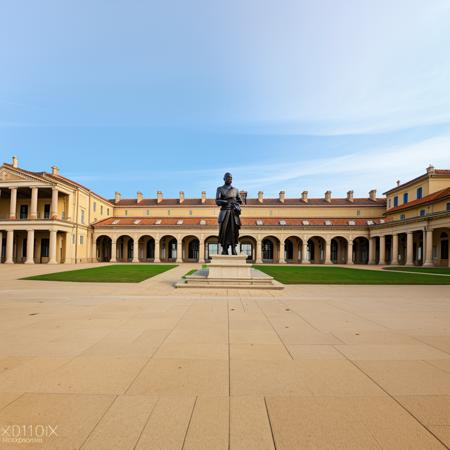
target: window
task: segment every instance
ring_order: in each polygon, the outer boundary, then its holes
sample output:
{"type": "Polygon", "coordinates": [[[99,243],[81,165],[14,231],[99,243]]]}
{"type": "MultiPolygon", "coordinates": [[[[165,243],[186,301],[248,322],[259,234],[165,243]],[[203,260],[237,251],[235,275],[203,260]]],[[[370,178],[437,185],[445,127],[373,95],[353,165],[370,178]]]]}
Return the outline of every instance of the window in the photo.
{"type": "Polygon", "coordinates": [[[96,207],[97,205],[95,201],[93,204],[93,211],[96,212],[96,207]]]}
{"type": "Polygon", "coordinates": [[[109,217],[110,212],[109,214],[109,208],[107,208],[107,214],[109,217]]]}
{"type": "Polygon", "coordinates": [[[28,205],[20,205],[20,219],[27,219],[28,217],[28,205]]]}
{"type": "Polygon", "coordinates": [[[388,202],[388,208],[391,208],[391,199],[389,199],[388,202]]]}
{"type": "Polygon", "coordinates": [[[41,257],[46,258],[50,257],[49,256],[49,239],[47,238],[42,238],[41,241],[41,257]]]}
{"type": "Polygon", "coordinates": [[[398,196],[395,196],[394,199],[394,207],[397,207],[398,205],[398,196]]]}
{"type": "Polygon", "coordinates": [[[26,238],[24,239],[23,239],[22,256],[22,257],[26,258],[27,256],[27,238],[26,238]]]}
{"type": "Polygon", "coordinates": [[[149,216],[150,215],[150,211],[148,210],[146,210],[146,215],[149,216]]]}
{"type": "Polygon", "coordinates": [[[83,245],[84,243],[84,236],[82,235],[80,235],[80,245],[83,245]]]}
{"type": "Polygon", "coordinates": [[[400,220],[405,220],[405,214],[401,214],[400,216],[400,220]]]}
{"type": "Polygon", "coordinates": [[[45,204],[44,207],[44,219],[49,219],[50,217],[50,204],[45,204]]]}
{"type": "Polygon", "coordinates": [[[83,225],[85,222],[85,212],[82,208],[81,210],[81,214],[80,212],[81,215],[80,220],[83,225]]]}
{"type": "Polygon", "coordinates": [[[72,236],[72,242],[74,246],[76,243],[76,237],[74,233],[72,236]]]}
{"type": "Polygon", "coordinates": [[[408,203],[408,193],[404,193],[403,196],[403,202],[404,204],[408,203]]]}
{"type": "Polygon", "coordinates": [[[447,203],[446,206],[446,210],[449,211],[450,211],[450,203],[447,203]]]}
{"type": "Polygon", "coordinates": [[[100,208],[100,214],[103,215],[103,205],[101,205],[100,208]]]}
{"type": "Polygon", "coordinates": [[[422,187],[418,187],[416,193],[416,197],[417,199],[421,199],[423,195],[423,189],[422,187]]]}
{"type": "Polygon", "coordinates": [[[360,216],[361,215],[361,211],[359,210],[357,210],[357,216],[360,216]]]}
{"type": "Polygon", "coordinates": [[[426,215],[426,213],[425,209],[421,209],[423,210],[420,210],[420,216],[422,217],[426,215]]]}
{"type": "Polygon", "coordinates": [[[128,216],[128,210],[125,210],[125,216],[128,216]]]}

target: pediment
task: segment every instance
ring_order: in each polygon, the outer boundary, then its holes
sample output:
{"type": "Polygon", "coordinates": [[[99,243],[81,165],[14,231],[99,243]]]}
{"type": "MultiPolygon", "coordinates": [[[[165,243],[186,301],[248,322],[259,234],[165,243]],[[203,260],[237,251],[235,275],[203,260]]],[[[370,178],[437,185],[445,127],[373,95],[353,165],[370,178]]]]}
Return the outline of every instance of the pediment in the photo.
{"type": "Polygon", "coordinates": [[[42,180],[36,177],[22,173],[16,172],[11,170],[6,167],[0,167],[0,183],[17,182],[36,182],[38,181],[42,183],[42,180]]]}

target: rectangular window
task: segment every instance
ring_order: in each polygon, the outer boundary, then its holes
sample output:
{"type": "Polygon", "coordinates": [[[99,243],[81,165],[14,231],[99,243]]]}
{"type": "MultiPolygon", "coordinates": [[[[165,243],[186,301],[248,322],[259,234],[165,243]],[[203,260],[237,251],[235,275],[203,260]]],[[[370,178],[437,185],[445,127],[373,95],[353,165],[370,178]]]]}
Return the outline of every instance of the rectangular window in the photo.
{"type": "Polygon", "coordinates": [[[421,187],[417,188],[417,194],[416,192],[417,196],[416,195],[417,199],[421,199],[423,195],[423,189],[424,188],[421,187]]]}
{"type": "Polygon", "coordinates": [[[80,235],[80,245],[83,245],[84,243],[84,236],[82,235],[80,235]]]}
{"type": "Polygon", "coordinates": [[[128,216],[128,210],[125,210],[125,216],[128,216]]]}
{"type": "Polygon", "coordinates": [[[426,215],[426,211],[423,209],[421,210],[420,211],[420,216],[422,217],[426,215]]]}
{"type": "Polygon", "coordinates": [[[83,209],[81,209],[81,217],[80,219],[82,224],[84,224],[85,220],[85,213],[83,209]]]}
{"type": "Polygon", "coordinates": [[[408,203],[408,193],[404,193],[403,196],[403,202],[404,204],[408,203]]]}
{"type": "Polygon", "coordinates": [[[397,207],[398,205],[398,196],[395,196],[394,199],[394,207],[397,207]]]}
{"type": "Polygon", "coordinates": [[[101,205],[100,208],[100,214],[103,215],[103,205],[101,205]]]}
{"type": "Polygon", "coordinates": [[[450,211],[450,203],[447,203],[446,208],[447,211],[450,211]]]}
{"type": "Polygon", "coordinates": [[[76,238],[74,233],[72,236],[72,242],[74,246],[76,243],[76,238]]]}
{"type": "Polygon", "coordinates": [[[96,206],[97,206],[95,201],[93,204],[93,211],[96,212],[96,206]]]}
{"type": "Polygon", "coordinates": [[[400,220],[405,220],[405,214],[401,214],[400,216],[400,220]]]}
{"type": "Polygon", "coordinates": [[[27,238],[26,238],[24,239],[23,239],[22,256],[22,257],[26,258],[27,256],[27,238]]]}
{"type": "Polygon", "coordinates": [[[109,214],[109,208],[107,208],[107,214],[109,217],[110,212],[109,214]]]}
{"type": "Polygon", "coordinates": [[[28,217],[28,205],[20,205],[20,219],[27,219],[28,217]]]}
{"type": "Polygon", "coordinates": [[[391,206],[391,202],[392,204],[391,199],[389,199],[388,202],[388,207],[390,210],[391,206]]]}
{"type": "Polygon", "coordinates": [[[45,204],[44,207],[44,219],[49,219],[50,217],[50,204],[45,204]]]}

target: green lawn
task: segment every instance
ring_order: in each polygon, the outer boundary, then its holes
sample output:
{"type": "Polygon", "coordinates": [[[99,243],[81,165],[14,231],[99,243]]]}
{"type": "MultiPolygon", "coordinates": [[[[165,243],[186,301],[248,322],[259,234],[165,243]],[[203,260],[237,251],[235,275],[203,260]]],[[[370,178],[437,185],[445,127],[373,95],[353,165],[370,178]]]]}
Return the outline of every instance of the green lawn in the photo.
{"type": "Polygon", "coordinates": [[[176,265],[130,264],[113,264],[99,267],[68,271],[39,275],[23,278],[25,280],[63,281],[68,282],[99,282],[122,283],[137,283],[162,273],[176,267],[176,265]]]}
{"type": "Polygon", "coordinates": [[[448,267],[432,267],[428,268],[420,267],[416,267],[394,266],[389,266],[387,267],[383,267],[384,270],[394,271],[409,272],[428,273],[435,274],[450,275],[450,268],[448,267]]]}
{"type": "Polygon", "coordinates": [[[255,268],[273,277],[278,281],[284,284],[356,284],[377,285],[384,284],[388,285],[403,284],[422,285],[445,284],[450,284],[450,277],[429,276],[418,273],[416,274],[363,269],[323,266],[272,266],[256,265],[255,268]]]}

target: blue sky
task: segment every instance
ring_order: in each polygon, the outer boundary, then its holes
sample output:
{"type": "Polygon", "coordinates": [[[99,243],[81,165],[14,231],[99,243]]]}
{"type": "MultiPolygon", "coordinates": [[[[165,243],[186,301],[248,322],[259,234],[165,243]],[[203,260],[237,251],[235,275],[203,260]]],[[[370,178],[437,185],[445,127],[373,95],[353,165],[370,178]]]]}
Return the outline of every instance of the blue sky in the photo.
{"type": "Polygon", "coordinates": [[[386,190],[401,180],[421,174],[429,163],[450,169],[450,2],[446,0],[226,0],[173,0],[169,1],[119,0],[0,0],[0,161],[8,161],[16,153],[22,167],[32,170],[48,170],[55,163],[63,174],[85,184],[106,197],[112,197],[117,189],[128,198],[141,191],[149,198],[161,189],[168,198],[184,190],[187,196],[199,196],[202,189],[213,195],[225,171],[232,170],[237,188],[247,189],[252,197],[261,189],[270,197],[284,189],[291,198],[306,190],[318,197],[330,188],[337,197],[352,188],[357,196],[366,196],[370,189],[386,190]]]}

